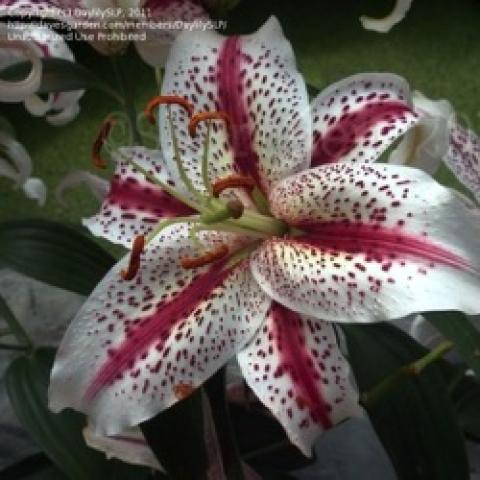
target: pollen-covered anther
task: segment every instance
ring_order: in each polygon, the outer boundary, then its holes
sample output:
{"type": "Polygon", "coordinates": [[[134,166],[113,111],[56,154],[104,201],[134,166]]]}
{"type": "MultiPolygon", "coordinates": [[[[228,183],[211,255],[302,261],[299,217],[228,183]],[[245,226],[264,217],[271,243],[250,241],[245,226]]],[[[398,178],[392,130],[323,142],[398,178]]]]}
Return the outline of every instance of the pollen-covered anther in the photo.
{"type": "Polygon", "coordinates": [[[121,275],[122,279],[128,281],[134,279],[140,267],[140,257],[143,252],[145,244],[145,237],[142,235],[138,235],[134,240],[131,252],[128,266],[127,270],[122,270],[121,275]]]}
{"type": "Polygon", "coordinates": [[[116,122],[115,117],[109,115],[102,124],[99,130],[96,138],[93,144],[92,149],[91,157],[94,164],[97,168],[101,169],[105,169],[107,166],[107,162],[102,158],[101,153],[103,146],[108,138],[116,122]]]}
{"type": "Polygon", "coordinates": [[[173,391],[175,395],[175,396],[178,400],[182,400],[186,398],[192,394],[195,390],[195,388],[190,384],[185,384],[179,383],[181,384],[174,385],[173,387],[173,391]]]}
{"type": "Polygon", "coordinates": [[[154,109],[161,105],[179,105],[185,109],[190,118],[193,114],[194,108],[192,104],[182,97],[173,95],[163,95],[154,97],[150,100],[144,110],[144,114],[151,124],[155,124],[156,120],[155,121],[154,109]]]}
{"type": "Polygon", "coordinates": [[[226,177],[220,178],[213,182],[212,187],[212,192],[213,196],[218,198],[219,196],[224,190],[232,188],[244,188],[250,191],[254,189],[256,185],[254,180],[250,177],[242,175],[237,174],[233,174],[226,177]]]}
{"type": "Polygon", "coordinates": [[[183,257],[180,261],[183,268],[188,269],[198,268],[209,264],[221,259],[226,256],[229,252],[228,248],[225,244],[221,244],[216,248],[208,251],[202,255],[197,257],[183,257]]]}
{"type": "Polygon", "coordinates": [[[224,121],[229,129],[231,124],[231,120],[228,114],[224,112],[220,111],[212,111],[210,112],[201,112],[196,114],[191,118],[188,126],[188,130],[191,137],[195,137],[197,133],[197,127],[199,123],[206,121],[215,120],[219,120],[224,121]]]}

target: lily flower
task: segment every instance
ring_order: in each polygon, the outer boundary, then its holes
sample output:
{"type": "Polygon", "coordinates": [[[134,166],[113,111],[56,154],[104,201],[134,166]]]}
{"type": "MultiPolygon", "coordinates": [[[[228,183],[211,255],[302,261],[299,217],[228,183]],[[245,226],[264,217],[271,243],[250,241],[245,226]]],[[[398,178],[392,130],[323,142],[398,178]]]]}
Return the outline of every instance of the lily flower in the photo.
{"type": "Polygon", "coordinates": [[[416,126],[407,133],[398,146],[389,157],[389,163],[414,166],[434,175],[443,162],[466,188],[471,191],[477,201],[480,201],[480,139],[475,132],[463,126],[459,123],[453,107],[447,100],[431,100],[419,92],[414,92],[413,99],[414,107],[421,119],[416,126]]]}
{"type": "Polygon", "coordinates": [[[393,8],[389,14],[382,18],[373,18],[365,15],[360,17],[360,21],[363,27],[368,30],[372,30],[381,33],[388,33],[394,25],[402,21],[411,7],[413,0],[396,0],[393,8]]]}
{"type": "Polygon", "coordinates": [[[162,153],[140,147],[119,150],[112,185],[98,215],[84,222],[93,233],[133,249],[101,281],[70,326],[58,351],[51,378],[48,405],[55,411],[70,407],[86,413],[96,434],[114,436],[150,418],[189,395],[235,355],[248,385],[283,425],[291,441],[308,456],[316,436],[346,418],[363,414],[347,361],[338,344],[334,322],[368,323],[402,317],[418,311],[455,309],[478,314],[480,234],[477,222],[471,222],[471,212],[449,191],[419,169],[373,162],[400,136],[416,123],[407,83],[398,76],[378,73],[355,75],[328,87],[309,105],[304,81],[296,67],[293,51],[277,20],[273,17],[253,35],[225,37],[213,32],[185,32],[176,39],[166,66],[162,95],[149,104],[148,115],[158,106],[162,153]]]}
{"type": "Polygon", "coordinates": [[[0,22],[0,50],[0,70],[22,61],[28,60],[32,61],[32,69],[27,78],[19,82],[0,81],[0,101],[7,102],[22,102],[29,113],[35,116],[44,116],[47,122],[56,126],[63,125],[74,119],[80,111],[79,101],[85,90],[51,93],[44,100],[36,93],[40,85],[42,69],[40,58],[59,58],[71,61],[75,61],[74,55],[61,36],[45,26],[25,24],[19,24],[12,26],[0,22]]]}
{"type": "Polygon", "coordinates": [[[45,205],[47,194],[47,189],[44,183],[41,179],[35,177],[31,177],[32,169],[32,162],[30,157],[24,146],[14,139],[12,135],[6,131],[0,129],[0,175],[13,181],[16,188],[21,188],[27,197],[36,201],[41,206],[45,205]]]}
{"type": "Polygon", "coordinates": [[[123,52],[132,37],[139,54],[145,62],[153,66],[163,66],[169,48],[177,34],[194,22],[206,22],[209,18],[200,0],[61,0],[57,1],[47,0],[0,0],[0,16],[40,17],[64,22],[77,31],[75,39],[86,39],[100,54],[113,55],[123,52]]]}

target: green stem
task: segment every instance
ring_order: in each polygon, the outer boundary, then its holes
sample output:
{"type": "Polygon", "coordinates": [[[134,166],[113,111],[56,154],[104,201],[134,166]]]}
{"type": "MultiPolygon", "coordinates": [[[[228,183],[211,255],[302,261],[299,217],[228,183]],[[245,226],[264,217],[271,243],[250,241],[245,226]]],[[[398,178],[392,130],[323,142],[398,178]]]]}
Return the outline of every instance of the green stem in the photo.
{"type": "Polygon", "coordinates": [[[198,199],[200,198],[200,193],[196,190],[185,169],[183,165],[182,161],[174,124],[171,111],[171,106],[167,104],[167,113],[170,130],[172,139],[172,143],[174,151],[174,157],[179,174],[182,181],[187,190],[191,193],[198,199]]]}
{"type": "Polygon", "coordinates": [[[203,183],[208,194],[210,197],[212,194],[212,187],[209,176],[208,169],[208,164],[209,150],[211,130],[211,122],[208,122],[206,135],[206,139],[202,159],[201,172],[203,183]]]}
{"type": "Polygon", "coordinates": [[[157,67],[154,68],[156,84],[157,86],[158,94],[161,94],[161,91],[163,79],[163,70],[162,68],[157,66],[157,67]]]}
{"type": "Polygon", "coordinates": [[[363,393],[361,396],[361,403],[366,407],[370,407],[376,404],[385,396],[400,384],[408,378],[420,375],[426,367],[443,356],[447,352],[453,348],[453,343],[449,341],[444,341],[423,357],[409,364],[402,367],[392,374],[388,376],[382,381],[367,392],[363,393]]]}
{"type": "Polygon", "coordinates": [[[196,224],[199,220],[199,216],[193,216],[189,217],[175,217],[171,219],[168,219],[160,221],[149,234],[146,239],[147,244],[162,232],[166,228],[172,225],[180,223],[191,223],[196,224]]]}
{"type": "Polygon", "coordinates": [[[268,216],[246,209],[241,217],[234,221],[236,225],[267,234],[278,236],[284,235],[288,230],[288,226],[283,222],[273,217],[268,216]]]}
{"type": "Polygon", "coordinates": [[[141,144],[141,138],[137,128],[137,115],[134,103],[134,91],[133,86],[129,80],[124,68],[123,67],[121,58],[116,56],[112,56],[111,59],[112,64],[118,84],[123,96],[124,100],[123,104],[124,110],[129,120],[134,144],[141,144]]]}

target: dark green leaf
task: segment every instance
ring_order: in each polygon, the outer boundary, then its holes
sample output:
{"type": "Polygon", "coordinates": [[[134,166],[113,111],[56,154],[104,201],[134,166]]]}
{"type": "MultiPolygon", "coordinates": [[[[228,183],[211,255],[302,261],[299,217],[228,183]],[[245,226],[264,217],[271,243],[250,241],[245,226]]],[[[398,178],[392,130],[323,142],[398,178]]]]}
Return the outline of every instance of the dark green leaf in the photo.
{"type": "Polygon", "coordinates": [[[457,413],[460,427],[464,432],[473,436],[480,440],[480,388],[464,397],[456,404],[457,413]]]}
{"type": "Polygon", "coordinates": [[[18,418],[34,439],[56,466],[64,472],[69,478],[74,480],[95,479],[104,480],[109,470],[108,464],[102,455],[87,447],[83,439],[81,432],[86,422],[85,417],[72,411],[65,411],[55,415],[47,409],[47,391],[51,367],[55,354],[54,349],[38,349],[31,357],[19,357],[9,366],[5,377],[7,392],[12,406],[18,418]]]}
{"type": "Polygon", "coordinates": [[[0,319],[3,319],[7,325],[10,333],[16,337],[18,343],[23,346],[27,347],[31,347],[31,342],[26,332],[18,321],[6,302],[1,295],[0,298],[0,319]]]}
{"type": "Polygon", "coordinates": [[[230,414],[226,398],[226,373],[225,368],[222,368],[205,383],[205,389],[210,405],[210,409],[215,430],[223,462],[223,466],[226,476],[230,480],[244,480],[244,474],[241,459],[235,437],[230,414]]]}
{"type": "Polygon", "coordinates": [[[202,402],[204,401],[201,389],[198,389],[189,396],[150,420],[139,424],[149,445],[172,480],[207,480],[208,460],[205,442],[203,409],[202,402]]]}
{"type": "MultiPolygon", "coordinates": [[[[42,58],[42,78],[40,87],[37,93],[42,94],[93,88],[101,90],[116,98],[118,95],[92,72],[83,66],[77,63],[62,59],[49,57],[50,58],[42,58]]],[[[7,67],[0,71],[0,79],[10,81],[18,81],[28,76],[31,69],[31,63],[28,61],[23,61],[7,67]]]]}
{"type": "Polygon", "coordinates": [[[480,333],[477,329],[468,319],[465,315],[459,312],[430,312],[424,314],[428,321],[444,335],[449,340],[455,344],[455,348],[460,354],[464,360],[474,371],[478,379],[480,379],[480,333]]]}
{"type": "MultiPolygon", "coordinates": [[[[401,480],[459,480],[468,479],[469,472],[462,433],[458,427],[454,411],[442,373],[436,364],[431,364],[418,376],[407,378],[368,411],[370,417],[378,434],[389,454],[401,480]]],[[[428,351],[416,343],[407,335],[394,327],[384,324],[359,326],[345,325],[344,330],[347,341],[350,361],[361,391],[366,392],[385,378],[395,372],[401,367],[412,362],[425,355],[428,351]]]]}
{"type": "Polygon", "coordinates": [[[95,286],[111,267],[115,259],[108,253],[97,245],[93,240],[73,229],[63,225],[43,220],[8,221],[0,225],[0,262],[26,275],[55,286],[85,295],[90,293],[95,286]]]}
{"type": "Polygon", "coordinates": [[[23,459],[17,463],[10,466],[0,472],[0,478],[3,480],[68,480],[68,478],[63,472],[53,465],[48,458],[42,453],[38,453],[23,459]]]}

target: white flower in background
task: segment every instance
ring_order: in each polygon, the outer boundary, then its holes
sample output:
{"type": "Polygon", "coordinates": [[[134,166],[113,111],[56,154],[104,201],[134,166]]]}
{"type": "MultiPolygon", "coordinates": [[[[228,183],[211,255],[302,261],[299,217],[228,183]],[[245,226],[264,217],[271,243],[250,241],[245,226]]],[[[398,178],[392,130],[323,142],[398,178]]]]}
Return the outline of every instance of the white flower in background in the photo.
{"type": "Polygon", "coordinates": [[[388,33],[392,27],[401,21],[409,10],[413,1],[414,0],[396,0],[395,6],[389,14],[382,18],[373,18],[366,16],[361,16],[360,21],[365,29],[375,31],[381,33],[388,33]]]}
{"type": "Polygon", "coordinates": [[[443,162],[466,188],[471,191],[477,201],[480,201],[480,140],[476,133],[469,129],[460,125],[452,105],[447,100],[430,100],[419,92],[415,92],[413,98],[415,112],[420,115],[420,121],[404,137],[399,145],[392,153],[389,158],[389,163],[414,166],[423,170],[432,175],[436,172],[443,162]]]}
{"type": "Polygon", "coordinates": [[[61,205],[66,206],[66,203],[64,199],[64,195],[65,191],[84,185],[89,189],[91,194],[98,200],[102,202],[107,195],[110,188],[110,183],[106,180],[99,176],[86,171],[72,171],[64,177],[62,179],[55,189],[55,195],[56,199],[61,205]]]}
{"type": "Polygon", "coordinates": [[[163,66],[170,46],[177,34],[186,28],[201,28],[201,24],[191,23],[208,21],[209,17],[200,0],[23,0],[0,0],[0,16],[9,16],[38,17],[55,19],[66,23],[77,31],[79,35],[89,36],[88,41],[99,52],[106,55],[116,54],[124,50],[130,40],[134,41],[137,51],[144,61],[153,66],[163,66]],[[92,29],[92,23],[98,24],[98,28],[92,29]]]}
{"type": "Polygon", "coordinates": [[[19,82],[0,81],[0,101],[12,103],[23,102],[28,112],[35,116],[45,117],[47,122],[57,126],[66,124],[77,116],[80,110],[78,102],[85,90],[51,93],[44,98],[36,94],[40,85],[42,70],[40,58],[58,58],[71,61],[75,61],[74,55],[61,36],[45,26],[19,24],[14,27],[0,22],[0,70],[26,60],[32,61],[32,69],[27,78],[19,82]],[[13,34],[19,40],[11,40],[13,34]]]}
{"type": "Polygon", "coordinates": [[[9,134],[5,131],[0,131],[0,176],[8,178],[12,180],[17,188],[21,188],[27,197],[37,201],[41,207],[46,203],[47,190],[43,181],[39,178],[31,177],[32,169],[32,161],[26,149],[9,134]]]}

